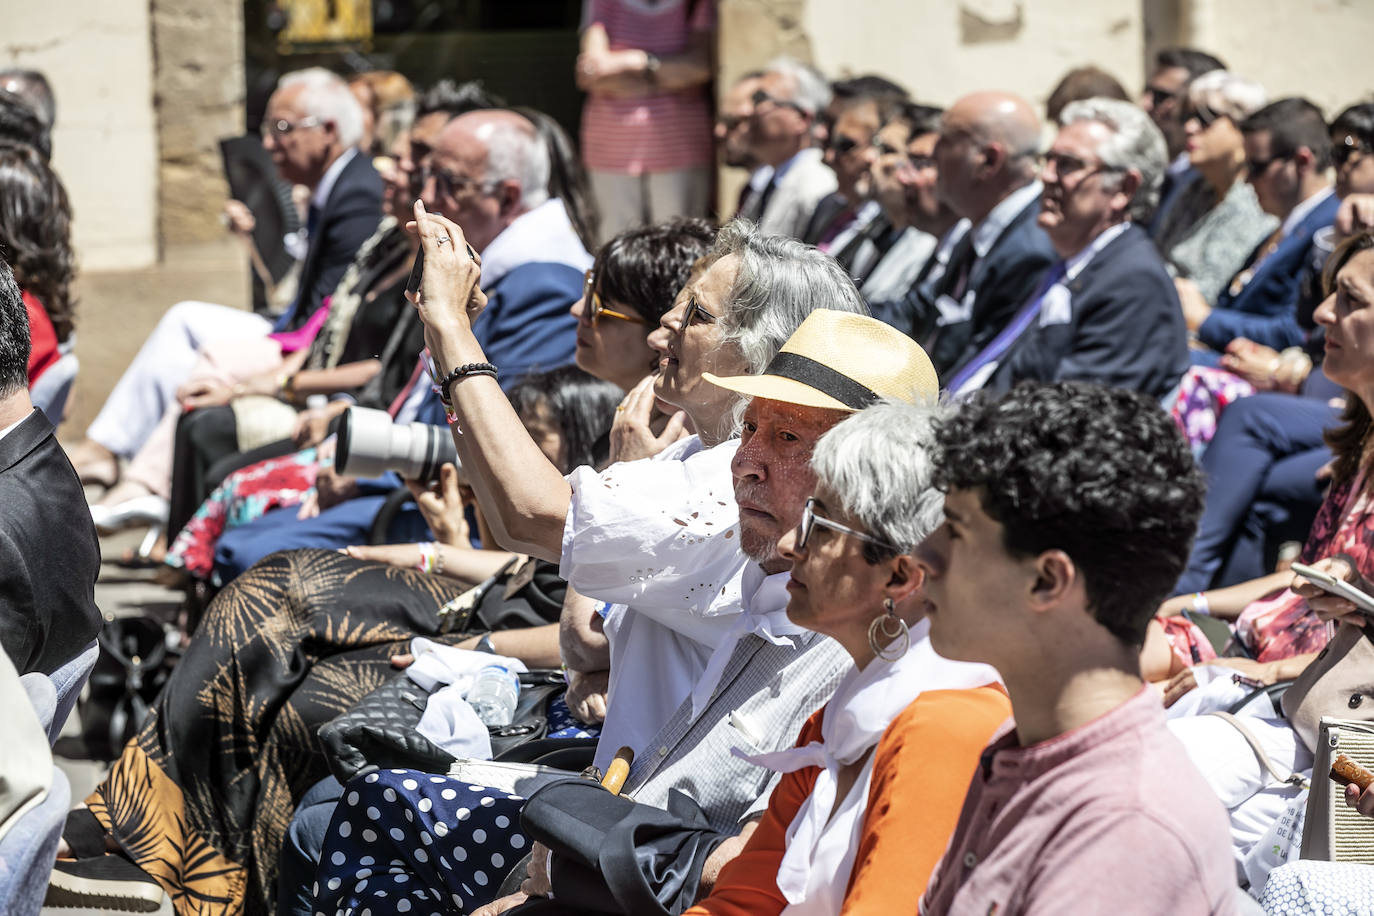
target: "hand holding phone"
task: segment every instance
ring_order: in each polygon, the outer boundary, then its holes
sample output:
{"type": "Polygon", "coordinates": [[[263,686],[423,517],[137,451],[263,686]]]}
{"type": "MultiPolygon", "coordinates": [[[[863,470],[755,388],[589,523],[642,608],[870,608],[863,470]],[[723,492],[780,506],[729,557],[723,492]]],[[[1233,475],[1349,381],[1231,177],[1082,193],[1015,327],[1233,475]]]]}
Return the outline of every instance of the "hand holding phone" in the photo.
{"type": "Polygon", "coordinates": [[[1337,578],[1326,572],[1305,564],[1294,562],[1291,566],[1291,571],[1306,578],[1314,585],[1331,595],[1348,600],[1367,617],[1374,617],[1374,597],[1356,587],[1346,580],[1337,578]]]}

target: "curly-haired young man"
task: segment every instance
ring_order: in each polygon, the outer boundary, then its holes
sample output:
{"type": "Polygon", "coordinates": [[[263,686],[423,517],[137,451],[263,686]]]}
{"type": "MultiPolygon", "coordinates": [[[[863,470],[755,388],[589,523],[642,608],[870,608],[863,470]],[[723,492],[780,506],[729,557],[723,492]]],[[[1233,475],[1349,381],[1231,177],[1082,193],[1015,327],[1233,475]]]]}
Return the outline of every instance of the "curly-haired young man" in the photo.
{"type": "Polygon", "coordinates": [[[937,472],[946,488],[945,523],[917,552],[925,572],[932,646],[945,658],[992,663],[1004,677],[1016,716],[991,743],[972,782],[954,837],[922,901],[922,914],[1013,914],[1048,912],[1196,914],[1233,913],[1237,893],[1224,810],[1168,730],[1160,700],[1140,679],[1138,656],[1147,623],[1182,568],[1202,502],[1203,486],[1185,444],[1157,405],[1140,394],[1082,384],[1020,385],[1000,397],[972,399],[937,429],[937,472]]]}

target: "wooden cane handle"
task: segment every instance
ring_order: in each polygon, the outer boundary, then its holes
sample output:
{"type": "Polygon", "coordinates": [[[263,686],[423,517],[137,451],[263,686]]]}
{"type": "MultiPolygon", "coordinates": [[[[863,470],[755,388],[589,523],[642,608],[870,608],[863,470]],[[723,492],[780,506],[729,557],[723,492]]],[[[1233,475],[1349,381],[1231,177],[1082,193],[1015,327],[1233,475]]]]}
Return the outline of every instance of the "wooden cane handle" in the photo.
{"type": "Polygon", "coordinates": [[[601,782],[602,786],[615,795],[619,794],[628,776],[634,753],[632,748],[625,746],[618,750],[614,758],[607,767],[606,772],[601,782]]]}
{"type": "Polygon", "coordinates": [[[1342,786],[1354,784],[1362,791],[1367,790],[1374,781],[1374,773],[1361,766],[1345,754],[1338,754],[1332,764],[1330,777],[1342,786]]]}

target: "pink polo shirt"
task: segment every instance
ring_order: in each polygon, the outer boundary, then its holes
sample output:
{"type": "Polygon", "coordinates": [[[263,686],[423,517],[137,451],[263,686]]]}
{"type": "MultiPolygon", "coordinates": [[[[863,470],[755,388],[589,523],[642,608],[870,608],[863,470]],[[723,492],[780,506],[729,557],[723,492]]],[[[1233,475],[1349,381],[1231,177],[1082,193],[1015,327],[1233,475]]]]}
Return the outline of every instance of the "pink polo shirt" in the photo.
{"type": "Polygon", "coordinates": [[[984,753],[965,800],[958,826],[921,903],[920,914],[991,916],[1038,913],[1184,916],[1235,913],[1237,886],[1227,816],[1221,804],[1167,728],[1158,694],[1147,688],[1104,716],[1067,733],[1029,747],[1020,747],[1010,722],[984,753]]]}

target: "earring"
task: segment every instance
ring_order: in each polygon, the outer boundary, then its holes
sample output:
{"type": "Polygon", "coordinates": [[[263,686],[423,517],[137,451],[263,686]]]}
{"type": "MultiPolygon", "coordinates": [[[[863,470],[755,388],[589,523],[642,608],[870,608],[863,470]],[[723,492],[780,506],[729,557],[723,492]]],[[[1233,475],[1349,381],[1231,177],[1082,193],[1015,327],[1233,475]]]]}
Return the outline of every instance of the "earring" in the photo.
{"type": "Polygon", "coordinates": [[[886,661],[894,661],[902,657],[910,648],[910,634],[907,624],[896,615],[893,600],[889,597],[883,601],[885,613],[873,619],[868,630],[868,639],[870,647],[875,656],[886,661]]]}

